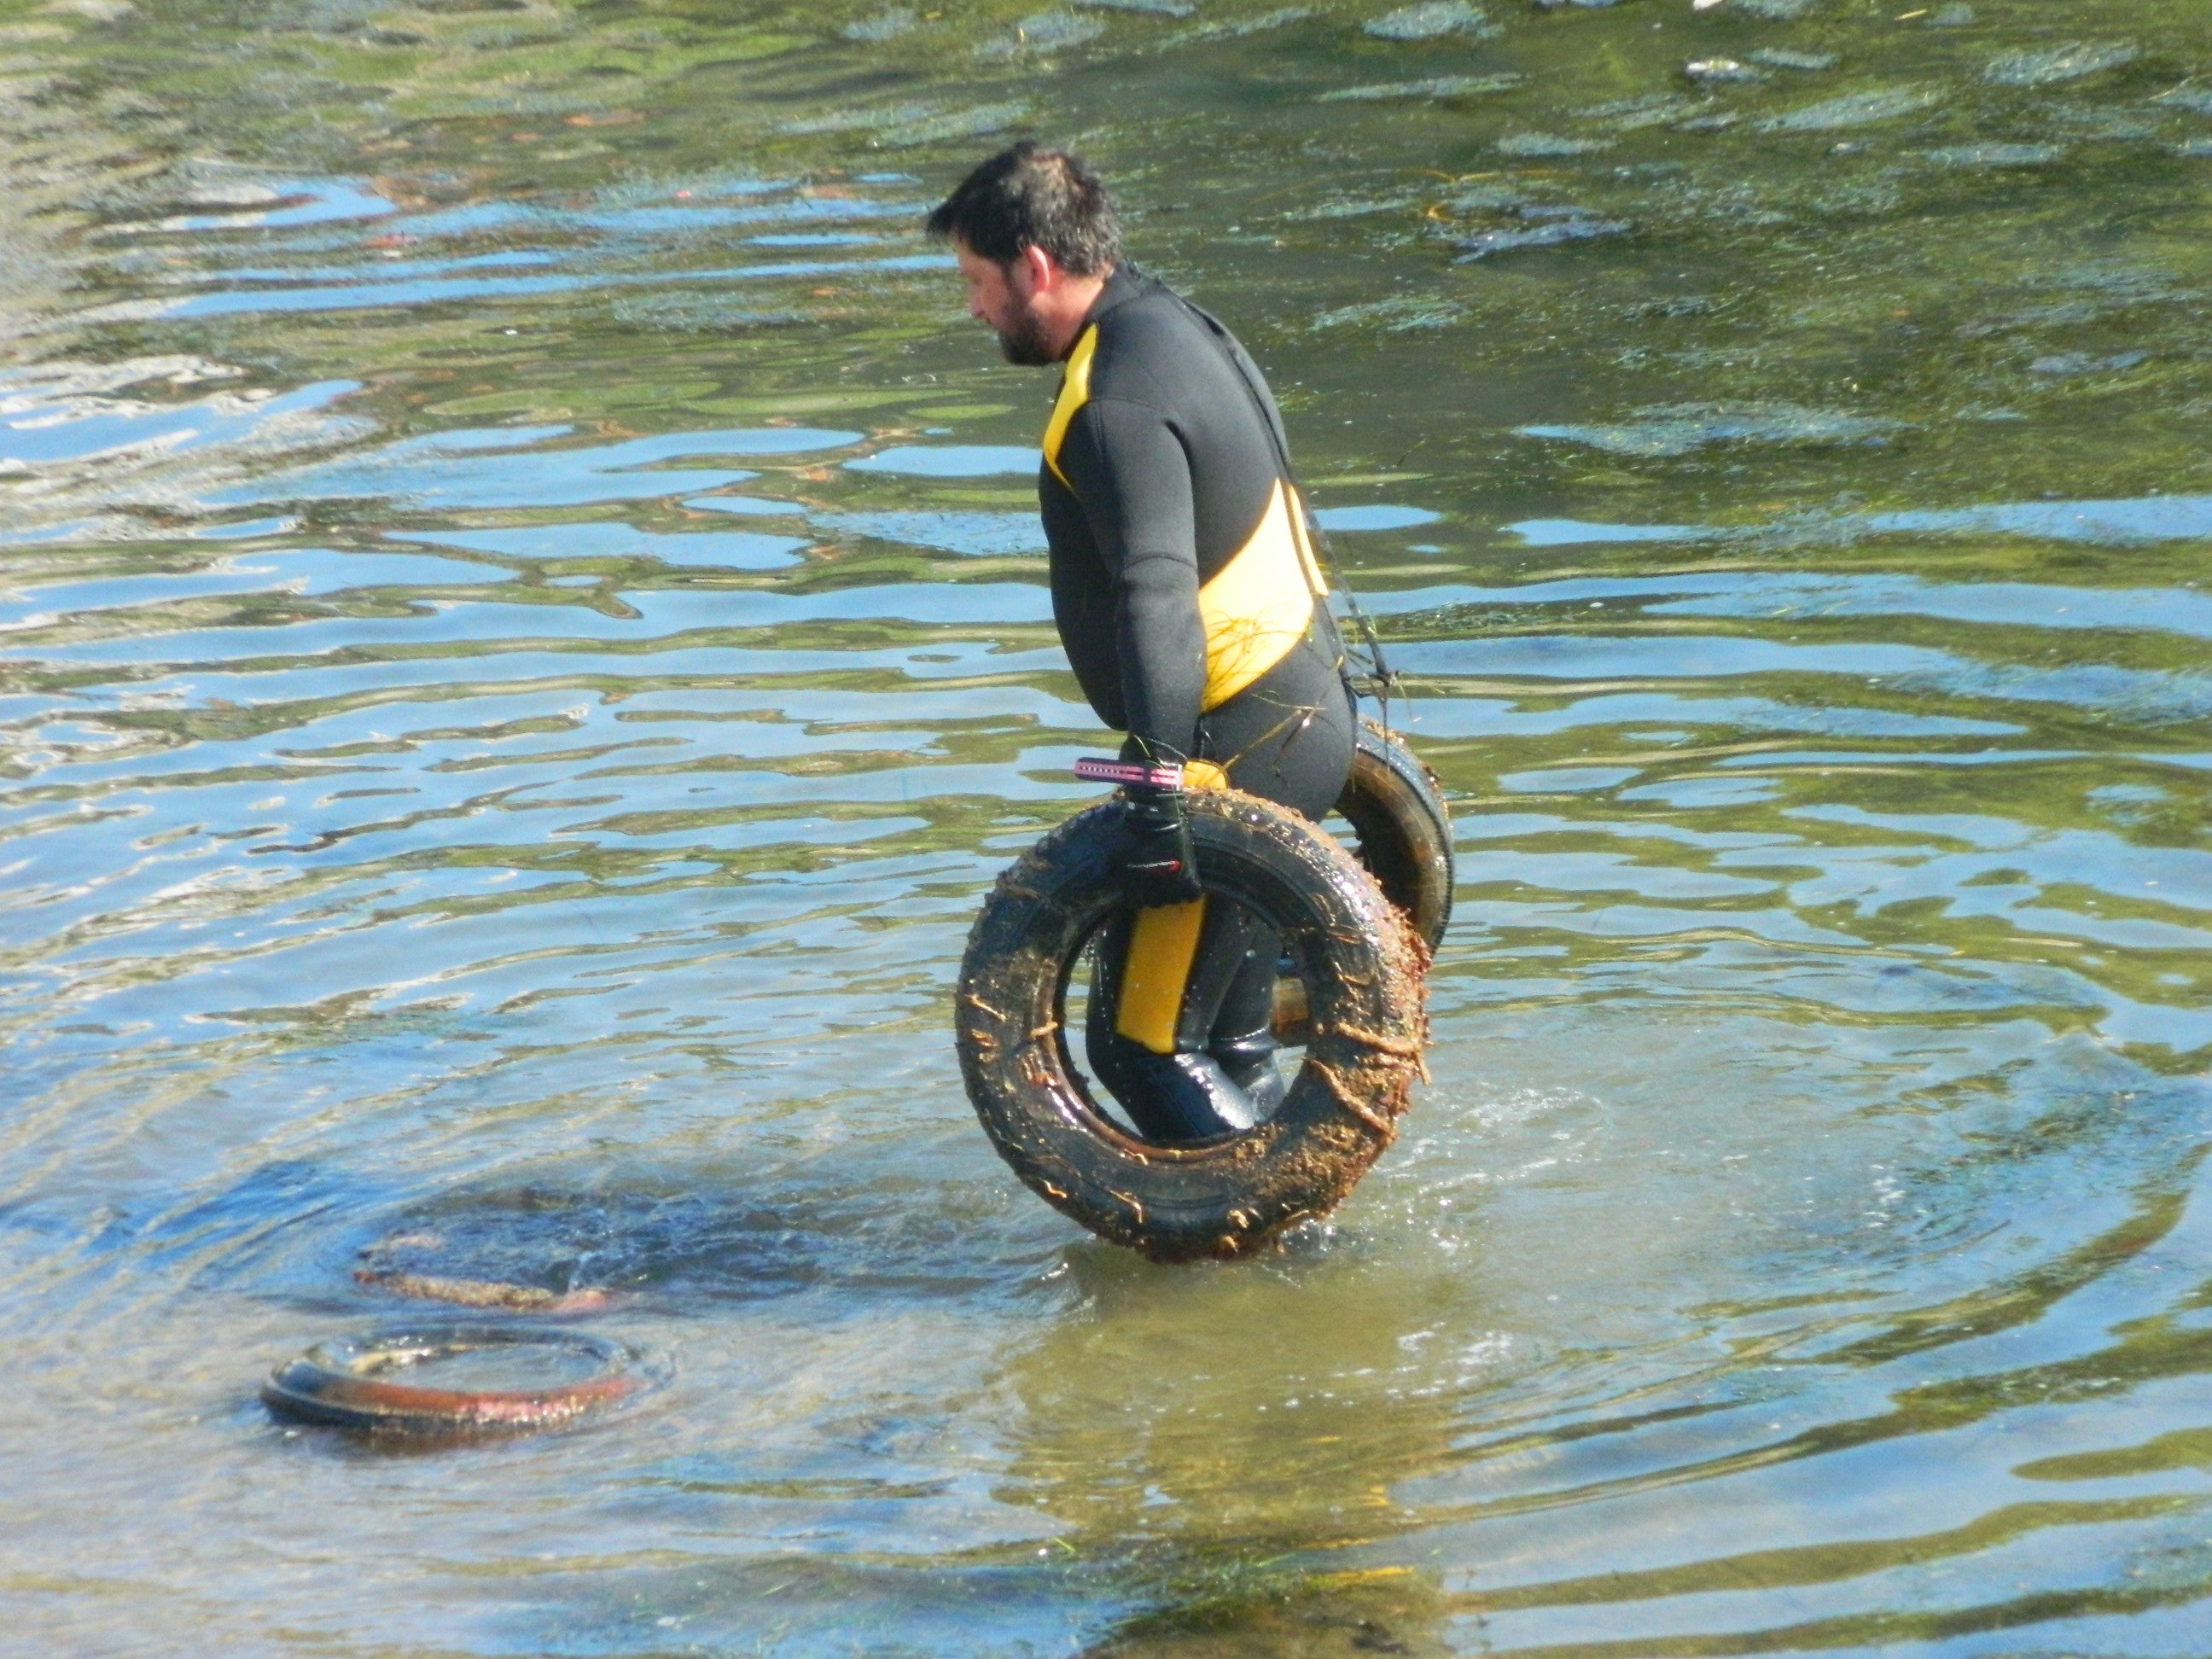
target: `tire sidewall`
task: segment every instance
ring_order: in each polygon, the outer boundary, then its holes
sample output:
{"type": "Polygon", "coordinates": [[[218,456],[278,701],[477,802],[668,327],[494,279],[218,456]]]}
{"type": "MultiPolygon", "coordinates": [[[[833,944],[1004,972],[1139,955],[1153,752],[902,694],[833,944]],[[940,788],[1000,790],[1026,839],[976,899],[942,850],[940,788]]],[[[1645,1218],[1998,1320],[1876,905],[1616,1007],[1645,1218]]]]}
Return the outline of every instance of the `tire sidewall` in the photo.
{"type": "Polygon", "coordinates": [[[1455,876],[1450,817],[1436,777],[1396,736],[1371,719],[1362,719],[1351,776],[1337,807],[1358,834],[1360,859],[1432,951],[1440,945],[1452,911],[1455,876]]]}

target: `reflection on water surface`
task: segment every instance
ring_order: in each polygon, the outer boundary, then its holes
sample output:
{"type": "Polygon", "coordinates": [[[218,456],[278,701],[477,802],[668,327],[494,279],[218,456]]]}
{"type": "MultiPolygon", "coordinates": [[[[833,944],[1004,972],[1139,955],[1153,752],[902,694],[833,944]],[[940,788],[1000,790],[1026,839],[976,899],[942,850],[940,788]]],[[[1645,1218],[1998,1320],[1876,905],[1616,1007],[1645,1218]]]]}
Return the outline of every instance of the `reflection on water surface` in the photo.
{"type": "Polygon", "coordinates": [[[2204,1145],[2211,684],[2205,581],[2212,58],[2192,0],[1311,5],[1217,0],[908,8],[16,0],[0,90],[0,857],[5,860],[0,1285],[20,1333],[4,1585],[27,1651],[1125,1655],[2194,1652],[2208,1597],[2204,1145]],[[996,1164],[961,1097],[945,1005],[968,921],[994,872],[1085,796],[1066,768],[1099,743],[1052,635],[1030,477],[1049,380],[996,364],[917,219],[963,165],[1017,131],[1074,137],[1119,181],[1137,255],[1232,321],[1275,378],[1316,501],[1417,693],[1395,710],[1453,792],[1462,889],[1434,984],[1434,1073],[1398,1146],[1337,1218],[1248,1267],[1164,1272],[1075,1235],[996,1164]],[[313,1340],[404,1311],[426,1279],[528,1291],[673,1368],[670,1389],[601,1431],[402,1459],[276,1427],[251,1397],[259,1374],[313,1340]]]}

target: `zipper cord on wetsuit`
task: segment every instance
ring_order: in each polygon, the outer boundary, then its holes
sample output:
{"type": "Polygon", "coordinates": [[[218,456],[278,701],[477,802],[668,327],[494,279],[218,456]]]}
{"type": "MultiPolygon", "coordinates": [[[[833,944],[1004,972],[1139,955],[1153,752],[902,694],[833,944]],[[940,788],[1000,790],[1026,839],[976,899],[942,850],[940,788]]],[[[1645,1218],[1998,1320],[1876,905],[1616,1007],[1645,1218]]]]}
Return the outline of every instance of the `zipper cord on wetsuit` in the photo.
{"type": "MultiPolygon", "coordinates": [[[[1231,342],[1231,337],[1224,325],[1183,295],[1167,290],[1202,323],[1252,400],[1273,449],[1283,476],[1297,495],[1303,519],[1328,580],[1343,595],[1351,618],[1365,647],[1364,677],[1356,677],[1340,664],[1340,672],[1354,703],[1364,690],[1380,702],[1383,731],[1389,731],[1389,702],[1393,690],[1400,684],[1399,676],[1389,667],[1377,633],[1338,565],[1332,544],[1307,504],[1305,490],[1287,453],[1286,445],[1264,398],[1231,342]]],[[[1352,660],[1355,647],[1346,647],[1346,661],[1352,660]]]]}

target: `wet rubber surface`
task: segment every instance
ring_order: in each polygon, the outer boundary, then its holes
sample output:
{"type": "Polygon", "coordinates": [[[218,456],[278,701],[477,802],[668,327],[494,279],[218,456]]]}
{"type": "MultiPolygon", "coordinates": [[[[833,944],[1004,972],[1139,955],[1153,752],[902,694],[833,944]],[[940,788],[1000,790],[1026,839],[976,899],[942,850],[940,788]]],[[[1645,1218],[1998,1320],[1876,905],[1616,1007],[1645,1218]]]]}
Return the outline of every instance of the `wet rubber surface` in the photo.
{"type": "Polygon", "coordinates": [[[259,1390],[262,1401],[278,1419],[387,1438],[434,1439],[443,1448],[488,1435],[540,1432],[614,1409],[651,1386],[635,1357],[611,1342],[574,1330],[517,1324],[434,1322],[392,1327],[319,1344],[272,1371],[259,1390]]]}
{"type": "Polygon", "coordinates": [[[0,1431],[0,1647],[45,1654],[484,1654],[2193,1653],[2212,1597],[2204,1195],[2212,371],[2212,56],[2197,0],[1723,0],[1723,3],[819,7],[14,0],[0,83],[0,1287],[15,1384],[0,1431]],[[1343,1210],[1261,1263],[1164,1270],[1088,1238],[1018,1185],[975,1127],[953,1060],[951,997],[963,938],[993,876],[1091,793],[1066,768],[1101,745],[1053,642],[1029,473],[1050,382],[994,363],[917,216],[981,149],[1030,129],[1077,137],[1121,185],[1136,253],[1237,327],[1283,395],[1303,474],[1419,696],[1398,714],[1452,795],[1459,891],[1431,987],[1432,1080],[1343,1210]],[[423,1281],[509,1289],[452,1317],[556,1317],[671,1363],[653,1406],[588,1432],[400,1458],[270,1423],[254,1387],[313,1342],[433,1311],[423,1281]]]}

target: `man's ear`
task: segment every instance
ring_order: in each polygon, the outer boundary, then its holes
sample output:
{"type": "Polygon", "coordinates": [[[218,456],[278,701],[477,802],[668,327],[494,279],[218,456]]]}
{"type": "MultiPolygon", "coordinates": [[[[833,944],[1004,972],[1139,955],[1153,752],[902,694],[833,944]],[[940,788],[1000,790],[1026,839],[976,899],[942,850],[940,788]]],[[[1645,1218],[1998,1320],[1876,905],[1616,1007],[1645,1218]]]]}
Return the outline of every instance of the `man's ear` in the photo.
{"type": "Polygon", "coordinates": [[[1056,262],[1044,251],[1032,244],[1023,247],[1018,258],[1024,267],[1030,292],[1034,293],[1048,291],[1057,283],[1062,273],[1056,262]]]}

